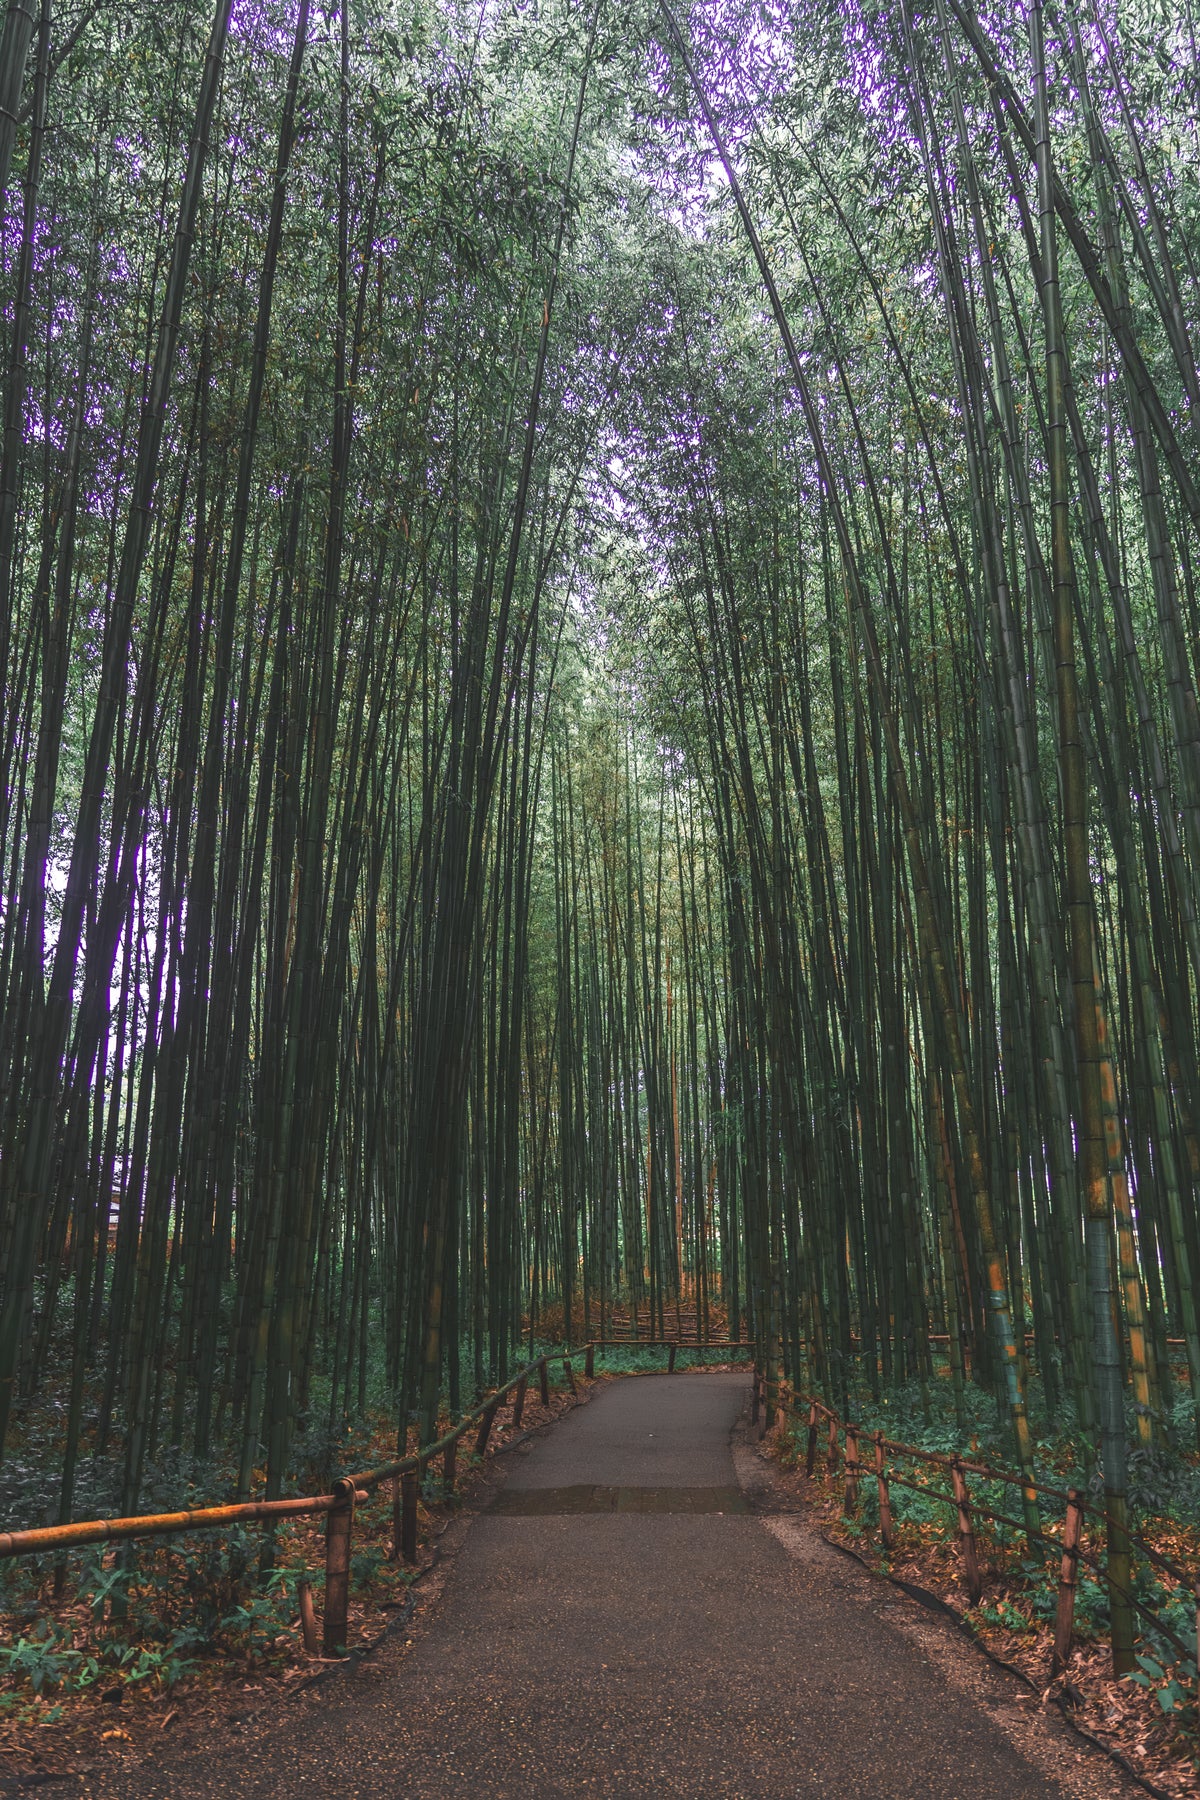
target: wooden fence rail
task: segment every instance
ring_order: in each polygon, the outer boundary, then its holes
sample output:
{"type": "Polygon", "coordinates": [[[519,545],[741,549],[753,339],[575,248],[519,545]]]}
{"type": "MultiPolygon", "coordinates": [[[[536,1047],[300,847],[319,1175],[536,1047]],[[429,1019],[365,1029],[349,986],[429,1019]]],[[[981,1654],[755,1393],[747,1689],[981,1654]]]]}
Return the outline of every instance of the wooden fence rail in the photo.
{"type": "MultiPolygon", "coordinates": [[[[333,1512],[346,1504],[338,1483],[331,1494],[224,1505],[159,1514],[72,1523],[58,1526],[0,1533],[0,1559],[53,1551],[60,1551],[95,1543],[203,1530],[245,1522],[273,1522],[279,1519],[333,1512]]],[[[358,1491],[357,1499],[366,1500],[366,1492],[358,1491]]]]}

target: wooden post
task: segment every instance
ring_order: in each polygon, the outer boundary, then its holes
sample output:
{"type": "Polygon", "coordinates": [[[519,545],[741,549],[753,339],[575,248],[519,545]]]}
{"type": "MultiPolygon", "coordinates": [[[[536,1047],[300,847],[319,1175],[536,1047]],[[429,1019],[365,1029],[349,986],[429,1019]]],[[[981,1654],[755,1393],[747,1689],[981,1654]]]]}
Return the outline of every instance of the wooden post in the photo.
{"type": "Polygon", "coordinates": [[[443,1459],[443,1493],[448,1497],[453,1494],[456,1476],[456,1462],[458,1441],[456,1437],[446,1446],[443,1459]]]}
{"type": "Polygon", "coordinates": [[[518,1382],[515,1392],[511,1424],[514,1430],[520,1427],[522,1417],[527,1385],[527,1378],[523,1375],[518,1382]]]}
{"type": "Polygon", "coordinates": [[[351,1479],[343,1478],[334,1484],[333,1491],[337,1504],[327,1515],[326,1536],[326,1566],[323,1644],[323,1654],[329,1657],[344,1654],[348,1630],[348,1600],[351,1540],[356,1487],[351,1479]]]}
{"type": "Polygon", "coordinates": [[[751,1423],[754,1427],[758,1424],[760,1407],[760,1379],[757,1366],[753,1373],[752,1392],[752,1405],[751,1423]]]}
{"type": "Polygon", "coordinates": [[[543,1357],[538,1366],[541,1404],[548,1409],[550,1405],[550,1395],[547,1358],[543,1357]]]}
{"type": "Polygon", "coordinates": [[[668,1373],[674,1373],[677,1345],[672,1343],[669,1348],[669,1352],[668,1373]]]}
{"type": "Polygon", "coordinates": [[[846,1449],[845,1464],[844,1514],[851,1516],[857,1511],[858,1497],[859,1464],[858,1455],[858,1429],[848,1423],[845,1428],[846,1449]]]}
{"type": "Polygon", "coordinates": [[[402,1518],[401,1551],[404,1561],[411,1565],[417,1561],[417,1513],[419,1486],[419,1471],[409,1470],[402,1475],[402,1518]]]}
{"type": "Polygon", "coordinates": [[[297,1596],[302,1637],[306,1654],[313,1657],[319,1655],[319,1642],[310,1581],[303,1579],[297,1583],[297,1596]]]}
{"type": "Polygon", "coordinates": [[[499,1402],[493,1400],[485,1408],[476,1439],[475,1454],[482,1457],[485,1453],[495,1415],[499,1402]]]}
{"type": "Polygon", "coordinates": [[[816,1448],[818,1433],[818,1411],[816,1403],[812,1402],[809,1409],[808,1432],[805,1473],[807,1478],[812,1478],[814,1472],[816,1448]]]}
{"type": "Polygon", "coordinates": [[[595,1343],[589,1343],[586,1350],[585,1363],[585,1377],[590,1380],[594,1378],[595,1370],[595,1343]]]}
{"type": "Polygon", "coordinates": [[[890,1494],[885,1465],[882,1431],[877,1430],[873,1435],[875,1454],[875,1466],[877,1485],[881,1543],[886,1552],[894,1548],[895,1537],[890,1506],[890,1494]]]}
{"type": "Polygon", "coordinates": [[[1068,1504],[1062,1539],[1062,1554],[1058,1591],[1055,1636],[1050,1674],[1057,1675],[1065,1669],[1070,1655],[1078,1574],[1078,1550],[1082,1526],[1082,1505],[1078,1491],[1072,1488],[1068,1492],[1068,1504]]]}
{"type": "Polygon", "coordinates": [[[577,1393],[576,1381],[573,1372],[571,1361],[569,1355],[563,1357],[564,1368],[568,1381],[572,1395],[577,1393]]]}
{"type": "Polygon", "coordinates": [[[971,1518],[968,1489],[959,1459],[955,1457],[951,1463],[953,1487],[958,1511],[958,1533],[964,1573],[969,1599],[972,1605],[978,1604],[982,1594],[982,1585],[979,1570],[975,1538],[971,1518]]]}
{"type": "Polygon", "coordinates": [[[827,1472],[832,1477],[836,1475],[839,1462],[838,1429],[838,1422],[835,1416],[831,1416],[828,1425],[827,1472]]]}

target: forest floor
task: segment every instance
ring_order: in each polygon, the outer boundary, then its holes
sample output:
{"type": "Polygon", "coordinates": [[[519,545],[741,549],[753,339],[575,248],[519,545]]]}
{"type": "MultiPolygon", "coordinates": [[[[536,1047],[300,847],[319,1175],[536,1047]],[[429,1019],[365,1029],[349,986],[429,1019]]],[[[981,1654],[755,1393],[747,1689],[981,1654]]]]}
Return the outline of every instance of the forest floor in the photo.
{"type": "MultiPolygon", "coordinates": [[[[879,1545],[869,1467],[860,1485],[865,1503],[855,1518],[844,1515],[844,1471],[830,1477],[821,1454],[811,1481],[803,1473],[803,1434],[771,1431],[758,1449],[770,1461],[773,1504],[795,1510],[818,1529],[823,1539],[908,1595],[914,1607],[935,1608],[987,1656],[1015,1673],[1027,1689],[1026,1704],[1041,1710],[1054,1709],[1085,1738],[1100,1745],[1149,1791],[1176,1800],[1193,1800],[1200,1775],[1200,1745],[1197,1741],[1195,1699],[1169,1712],[1164,1698],[1175,1672],[1159,1646],[1139,1645],[1143,1653],[1153,1648],[1167,1665],[1145,1658],[1156,1675],[1140,1684],[1112,1676],[1109,1648],[1101,1626],[1084,1608],[1077,1609],[1077,1632],[1067,1670],[1052,1676],[1053,1620],[1050,1605],[1038,1604],[1054,1591],[1043,1570],[1035,1577],[1015,1549],[977,1530],[983,1593],[978,1605],[970,1605],[956,1542],[954,1515],[929,1510],[918,1519],[896,1521],[896,1546],[889,1556],[879,1545]]],[[[1178,1530],[1172,1529],[1171,1548],[1177,1548],[1178,1530]]]]}

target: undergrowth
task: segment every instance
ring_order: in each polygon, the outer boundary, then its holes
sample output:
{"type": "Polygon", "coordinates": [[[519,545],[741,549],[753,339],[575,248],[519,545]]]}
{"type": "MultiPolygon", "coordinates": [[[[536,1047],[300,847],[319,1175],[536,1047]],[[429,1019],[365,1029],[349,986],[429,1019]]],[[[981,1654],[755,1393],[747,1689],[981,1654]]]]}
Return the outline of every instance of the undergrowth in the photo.
{"type": "MultiPolygon", "coordinates": [[[[58,1554],[0,1560],[0,1723],[55,1725],[66,1703],[88,1695],[118,1704],[138,1693],[169,1693],[187,1676],[223,1660],[251,1672],[281,1665],[294,1657],[299,1641],[297,1585],[307,1581],[319,1616],[324,1582],[323,1518],[300,1518],[278,1523],[273,1531],[255,1524],[127,1542],[116,1549],[102,1544],[58,1554]]],[[[332,1427],[325,1416],[313,1415],[294,1441],[290,1492],[326,1494],[337,1476],[391,1459],[397,1451],[395,1414],[375,1404],[360,1416],[332,1427]]],[[[12,1530],[55,1523],[55,1410],[43,1406],[4,1469],[4,1525],[12,1530]]],[[[170,1447],[155,1459],[144,1482],[140,1512],[185,1510],[229,1501],[236,1480],[231,1446],[203,1464],[170,1447]]],[[[356,1515],[350,1594],[379,1608],[400,1605],[412,1572],[389,1559],[390,1513],[387,1489],[356,1515]]],[[[77,1488],[76,1518],[113,1516],[119,1487],[119,1439],[113,1439],[108,1457],[86,1459],[77,1488]]],[[[439,1472],[428,1471],[422,1498],[429,1507],[442,1498],[439,1472]]],[[[460,1448],[459,1470],[474,1466],[469,1437],[460,1448]]],[[[567,1379],[560,1363],[551,1365],[551,1386],[560,1389],[567,1379]]],[[[473,1393],[465,1393],[459,1416],[473,1405],[473,1393]]],[[[262,1469],[258,1469],[254,1491],[261,1493],[262,1469]]]]}

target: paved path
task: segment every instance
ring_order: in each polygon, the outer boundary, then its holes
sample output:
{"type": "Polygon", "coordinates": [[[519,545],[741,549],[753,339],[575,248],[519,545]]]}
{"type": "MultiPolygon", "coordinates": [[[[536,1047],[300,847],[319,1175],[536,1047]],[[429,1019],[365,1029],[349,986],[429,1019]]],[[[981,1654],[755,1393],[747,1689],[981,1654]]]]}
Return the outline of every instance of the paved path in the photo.
{"type": "Polygon", "coordinates": [[[1043,1759],[1027,1760],[977,1699],[947,1684],[944,1671],[881,1611],[893,1593],[828,1553],[799,1561],[746,1505],[737,1483],[729,1440],[748,1391],[744,1375],[686,1375],[615,1382],[516,1457],[497,1505],[474,1522],[450,1568],[444,1593],[410,1650],[391,1644],[222,1747],[222,1757],[137,1773],[139,1800],[328,1800],[517,1800],[581,1795],[722,1800],[819,1796],[868,1800],[1061,1800],[1068,1794],[1124,1791],[1110,1768],[1099,1785],[1059,1785],[1043,1759]]]}

